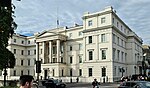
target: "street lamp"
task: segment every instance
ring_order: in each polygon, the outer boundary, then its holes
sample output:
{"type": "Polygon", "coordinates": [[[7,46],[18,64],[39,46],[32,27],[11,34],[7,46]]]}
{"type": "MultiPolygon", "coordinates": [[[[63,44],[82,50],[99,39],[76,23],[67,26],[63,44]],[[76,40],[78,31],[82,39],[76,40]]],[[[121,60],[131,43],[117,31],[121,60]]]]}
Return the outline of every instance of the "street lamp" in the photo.
{"type": "Polygon", "coordinates": [[[142,65],[143,70],[143,74],[146,75],[146,66],[145,62],[146,58],[146,52],[143,56],[142,65]]]}

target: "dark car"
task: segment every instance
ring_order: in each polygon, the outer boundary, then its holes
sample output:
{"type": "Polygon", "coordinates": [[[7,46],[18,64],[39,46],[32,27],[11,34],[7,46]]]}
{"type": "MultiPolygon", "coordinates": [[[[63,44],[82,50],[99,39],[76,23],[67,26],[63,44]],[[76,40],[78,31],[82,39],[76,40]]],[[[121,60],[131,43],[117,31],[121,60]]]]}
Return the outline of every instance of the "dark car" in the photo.
{"type": "Polygon", "coordinates": [[[62,80],[54,79],[48,79],[45,83],[46,88],[66,88],[66,84],[62,82],[60,81],[62,80]]]}
{"type": "Polygon", "coordinates": [[[121,84],[120,85],[118,88],[150,88],[150,82],[146,81],[126,81],[128,82],[125,81],[121,84]]]}

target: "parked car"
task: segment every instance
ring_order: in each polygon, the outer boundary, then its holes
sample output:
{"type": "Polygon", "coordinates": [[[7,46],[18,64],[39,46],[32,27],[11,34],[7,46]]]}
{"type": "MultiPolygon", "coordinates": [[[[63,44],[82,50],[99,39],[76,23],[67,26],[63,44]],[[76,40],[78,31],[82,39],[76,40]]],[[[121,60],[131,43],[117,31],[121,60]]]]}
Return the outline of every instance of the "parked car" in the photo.
{"type": "Polygon", "coordinates": [[[123,84],[122,82],[118,88],[150,88],[150,82],[146,81],[124,81],[123,84]]]}
{"type": "Polygon", "coordinates": [[[62,80],[54,79],[48,79],[45,83],[46,88],[66,88],[66,84],[61,81],[62,80]]]}

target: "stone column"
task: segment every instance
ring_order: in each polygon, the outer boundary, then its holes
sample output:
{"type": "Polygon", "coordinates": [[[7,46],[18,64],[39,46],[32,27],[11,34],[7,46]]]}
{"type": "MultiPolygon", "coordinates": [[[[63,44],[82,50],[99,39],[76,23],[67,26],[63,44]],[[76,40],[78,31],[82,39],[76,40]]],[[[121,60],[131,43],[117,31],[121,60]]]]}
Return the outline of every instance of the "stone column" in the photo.
{"type": "Polygon", "coordinates": [[[57,62],[60,62],[60,40],[57,40],[57,62]]]}
{"type": "Polygon", "coordinates": [[[39,61],[39,43],[37,41],[36,46],[36,61],[39,61]]]}
{"type": "Polygon", "coordinates": [[[53,62],[52,61],[52,41],[49,41],[49,63],[53,62]]]}
{"type": "Polygon", "coordinates": [[[43,62],[45,63],[46,62],[45,55],[45,42],[42,42],[42,54],[43,62]]]}

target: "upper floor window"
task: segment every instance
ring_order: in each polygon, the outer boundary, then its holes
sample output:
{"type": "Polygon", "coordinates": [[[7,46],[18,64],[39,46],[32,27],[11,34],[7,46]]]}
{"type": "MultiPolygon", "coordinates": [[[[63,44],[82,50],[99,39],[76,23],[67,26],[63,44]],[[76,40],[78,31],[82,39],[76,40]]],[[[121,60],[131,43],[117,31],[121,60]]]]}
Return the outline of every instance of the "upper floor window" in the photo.
{"type": "Polygon", "coordinates": [[[89,20],[88,22],[88,26],[92,26],[92,20],[89,20]]]}
{"type": "Polygon", "coordinates": [[[119,22],[117,22],[117,27],[119,27],[119,22]]]}
{"type": "Polygon", "coordinates": [[[14,54],[16,54],[16,49],[14,49],[14,54]]]}
{"type": "Polygon", "coordinates": [[[79,63],[82,63],[82,57],[83,56],[79,55],[79,63]]]}
{"type": "Polygon", "coordinates": [[[117,50],[118,60],[120,59],[120,50],[117,50]]]}
{"type": "Polygon", "coordinates": [[[23,75],[23,70],[21,70],[21,75],[23,75]]]}
{"type": "Polygon", "coordinates": [[[16,39],[14,39],[14,43],[16,43],[16,39]]]}
{"type": "Polygon", "coordinates": [[[22,39],[21,43],[24,44],[24,41],[22,39]]]}
{"type": "Polygon", "coordinates": [[[116,43],[116,36],[117,35],[113,34],[113,43],[116,43]]]}
{"type": "Polygon", "coordinates": [[[30,50],[28,50],[28,55],[30,55],[30,50]]]}
{"type": "Polygon", "coordinates": [[[81,36],[82,34],[81,30],[78,35],[81,36]]]}
{"type": "Polygon", "coordinates": [[[116,56],[116,50],[117,49],[113,48],[113,59],[117,58],[116,57],[115,54],[116,56]]]}
{"type": "Polygon", "coordinates": [[[82,76],[82,69],[79,69],[79,76],[82,76]]]}
{"type": "Polygon", "coordinates": [[[104,50],[100,51],[102,52],[102,60],[105,59],[106,59],[106,50],[104,50]]]}
{"type": "Polygon", "coordinates": [[[23,66],[23,60],[21,60],[21,66],[23,66]]]}
{"type": "Polygon", "coordinates": [[[87,37],[90,39],[88,39],[90,44],[91,42],[92,44],[92,36],[87,37]]]}
{"type": "Polygon", "coordinates": [[[79,50],[82,50],[82,44],[80,42],[79,46],[79,50]]]}
{"type": "Polygon", "coordinates": [[[69,33],[69,37],[72,37],[72,33],[69,33]]]}
{"type": "Polygon", "coordinates": [[[72,74],[72,69],[70,69],[70,76],[74,76],[72,74]]]}
{"type": "Polygon", "coordinates": [[[30,58],[28,61],[28,66],[30,66],[30,58]]]}
{"type": "Polygon", "coordinates": [[[105,19],[106,20],[104,16],[102,19],[101,17],[101,24],[105,23],[105,19]]]}
{"type": "Polygon", "coordinates": [[[88,68],[89,76],[89,77],[92,76],[92,68],[88,68]]]}
{"type": "Polygon", "coordinates": [[[70,63],[72,63],[72,56],[70,56],[70,63]]]}
{"type": "Polygon", "coordinates": [[[72,51],[72,45],[70,45],[70,51],[72,51]]]}
{"type": "Polygon", "coordinates": [[[13,75],[16,76],[16,70],[14,70],[13,75]]]}
{"type": "Polygon", "coordinates": [[[36,54],[36,48],[34,51],[34,54],[36,54]]]}
{"type": "Polygon", "coordinates": [[[112,22],[113,23],[115,23],[115,19],[113,17],[112,22]]]}
{"type": "Polygon", "coordinates": [[[101,34],[101,42],[106,42],[106,34],[101,34]]]}
{"type": "Polygon", "coordinates": [[[29,39],[28,44],[30,44],[30,40],[29,39]]]}
{"type": "Polygon", "coordinates": [[[89,51],[89,60],[93,60],[93,51],[89,51]]]}
{"type": "Polygon", "coordinates": [[[24,50],[21,50],[21,55],[24,55],[24,50]]]}

